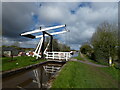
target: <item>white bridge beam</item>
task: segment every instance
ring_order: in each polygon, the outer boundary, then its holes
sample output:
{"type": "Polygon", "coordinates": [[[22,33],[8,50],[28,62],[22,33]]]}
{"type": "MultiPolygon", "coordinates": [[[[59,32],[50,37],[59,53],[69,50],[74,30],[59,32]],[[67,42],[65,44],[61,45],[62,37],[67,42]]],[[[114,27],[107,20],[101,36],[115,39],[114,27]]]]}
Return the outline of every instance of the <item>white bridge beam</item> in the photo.
{"type": "Polygon", "coordinates": [[[20,35],[26,35],[36,33],[44,31],[49,31],[47,30],[55,29],[67,26],[65,25],[58,25],[60,26],[55,26],[42,29],[41,30],[39,29],[32,31],[23,33],[20,35]]]}
{"type": "MultiPolygon", "coordinates": [[[[69,31],[67,30],[63,31],[53,33],[49,33],[50,35],[54,35],[61,34],[69,31]]],[[[39,38],[44,36],[42,35],[38,35],[40,36],[35,36],[35,38],[39,38]]],[[[45,36],[49,36],[47,35],[45,34],[45,36]]]]}

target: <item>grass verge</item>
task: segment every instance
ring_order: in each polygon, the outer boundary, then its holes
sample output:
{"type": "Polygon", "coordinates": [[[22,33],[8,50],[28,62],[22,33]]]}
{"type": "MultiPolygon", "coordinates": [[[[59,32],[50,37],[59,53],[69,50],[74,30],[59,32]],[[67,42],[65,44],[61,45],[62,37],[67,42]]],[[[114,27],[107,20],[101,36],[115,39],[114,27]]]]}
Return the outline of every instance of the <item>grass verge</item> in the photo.
{"type": "Polygon", "coordinates": [[[21,56],[19,57],[14,57],[13,60],[9,57],[6,57],[2,58],[2,71],[5,71],[14,69],[23,67],[28,66],[30,65],[39,63],[44,61],[46,60],[35,60],[35,57],[21,56]]]}
{"type": "MultiPolygon", "coordinates": [[[[117,75],[114,75],[114,77],[111,77],[111,74],[107,72],[106,73],[106,68],[99,69],[101,68],[91,66],[91,65],[75,62],[68,62],[66,66],[62,69],[60,73],[54,81],[53,80],[52,88],[118,88],[118,84],[117,86],[118,83],[116,79],[114,78],[117,78],[117,75]]],[[[116,74],[117,71],[115,69],[114,71],[112,67],[111,69],[111,73],[116,74]]]]}

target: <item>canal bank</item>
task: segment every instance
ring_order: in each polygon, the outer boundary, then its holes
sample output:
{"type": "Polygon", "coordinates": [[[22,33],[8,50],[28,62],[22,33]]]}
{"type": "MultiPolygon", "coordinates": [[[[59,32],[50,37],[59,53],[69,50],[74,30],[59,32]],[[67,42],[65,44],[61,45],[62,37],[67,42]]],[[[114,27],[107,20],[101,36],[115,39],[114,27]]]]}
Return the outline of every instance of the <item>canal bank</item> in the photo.
{"type": "MultiPolygon", "coordinates": [[[[57,78],[57,76],[58,78],[61,71],[62,70],[66,67],[67,63],[69,63],[69,61],[65,63],[57,73],[58,74],[56,74],[53,76],[51,78],[48,82],[49,85],[48,88],[52,88],[53,81],[54,82],[57,78]]],[[[73,58],[79,55],[77,54],[79,53],[74,53],[71,58],[73,58]]]]}
{"type": "Polygon", "coordinates": [[[3,78],[8,76],[22,72],[26,70],[27,70],[38,67],[40,65],[47,63],[49,61],[45,61],[37,64],[34,64],[27,66],[19,68],[14,69],[7,71],[2,72],[2,76],[3,78]]]}
{"type": "Polygon", "coordinates": [[[44,59],[37,59],[37,61],[35,57],[28,56],[30,57],[26,56],[17,56],[19,57],[14,57],[12,60],[11,57],[2,57],[1,61],[2,59],[2,71],[1,69],[2,72],[7,71],[13,70],[19,68],[25,67],[30,65],[37,64],[41,62],[47,61],[44,59]]]}
{"type": "Polygon", "coordinates": [[[48,88],[49,84],[48,80],[49,82],[52,76],[53,78],[56,73],[57,75],[57,73],[66,62],[49,61],[48,61],[43,62],[38,64],[31,65],[24,68],[20,68],[20,69],[13,71],[15,70],[8,72],[4,72],[3,75],[2,80],[3,78],[2,83],[3,81],[2,86],[4,88],[48,88]]]}
{"type": "Polygon", "coordinates": [[[61,71],[57,77],[52,83],[52,87],[50,88],[82,88],[80,89],[85,88],[111,88],[115,89],[113,88],[118,88],[119,84],[119,80],[118,79],[119,75],[118,74],[119,70],[112,67],[98,67],[84,63],[73,61],[69,61],[69,63],[68,61],[66,65],[65,63],[65,66],[61,71]]]}
{"type": "Polygon", "coordinates": [[[54,81],[59,75],[62,69],[66,66],[67,62],[66,62],[56,74],[51,77],[51,78],[48,82],[48,88],[52,88],[52,85],[54,81]]]}

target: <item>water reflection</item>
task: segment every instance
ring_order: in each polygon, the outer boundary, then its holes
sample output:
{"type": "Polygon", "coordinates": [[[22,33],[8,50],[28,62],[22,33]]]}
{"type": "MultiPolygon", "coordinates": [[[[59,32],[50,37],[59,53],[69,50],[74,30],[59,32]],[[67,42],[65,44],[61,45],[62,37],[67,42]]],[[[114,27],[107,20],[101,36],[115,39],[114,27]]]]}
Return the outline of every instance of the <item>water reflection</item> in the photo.
{"type": "Polygon", "coordinates": [[[47,88],[48,86],[48,82],[52,76],[53,75],[57,73],[60,69],[62,67],[63,63],[58,64],[60,63],[55,64],[57,63],[50,63],[40,66],[39,67],[34,69],[28,70],[25,72],[20,73],[4,78],[3,77],[2,83],[2,87],[5,88],[19,88],[23,89],[28,88],[47,88]]]}
{"type": "Polygon", "coordinates": [[[43,67],[46,73],[49,73],[54,74],[58,71],[59,71],[62,65],[60,64],[50,64],[43,66],[43,67]]]}
{"type": "Polygon", "coordinates": [[[33,71],[36,79],[34,80],[33,81],[33,82],[38,84],[38,88],[40,88],[42,86],[40,80],[39,76],[40,78],[39,74],[40,75],[39,71],[40,73],[40,70],[36,69],[34,70],[33,71]]]}

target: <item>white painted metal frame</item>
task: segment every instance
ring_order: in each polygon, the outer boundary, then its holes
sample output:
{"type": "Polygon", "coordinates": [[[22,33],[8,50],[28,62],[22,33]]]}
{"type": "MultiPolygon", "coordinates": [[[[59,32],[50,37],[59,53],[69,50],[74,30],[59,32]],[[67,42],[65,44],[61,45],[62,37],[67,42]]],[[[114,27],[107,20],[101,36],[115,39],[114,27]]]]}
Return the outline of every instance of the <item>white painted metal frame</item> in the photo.
{"type": "Polygon", "coordinates": [[[44,31],[46,31],[59,28],[67,26],[65,25],[58,25],[60,26],[55,26],[42,29],[41,30],[39,29],[32,31],[23,33],[20,35],[26,35],[36,33],[44,31]]]}
{"type": "Polygon", "coordinates": [[[36,52],[32,52],[34,53],[33,57],[36,56],[37,56],[36,58],[37,60],[39,56],[41,59],[40,52],[42,45],[43,41],[43,37],[42,37],[39,42],[35,51],[36,52]]]}
{"type": "MultiPolygon", "coordinates": [[[[62,31],[53,33],[49,33],[52,35],[62,34],[63,33],[68,32],[68,30],[66,30],[62,31]]],[[[43,35],[38,35],[40,36],[35,36],[35,38],[39,38],[43,36],[43,35]]],[[[46,36],[47,36],[49,35],[44,35],[46,36]]]]}
{"type": "MultiPolygon", "coordinates": [[[[67,62],[68,60],[71,56],[70,52],[46,52],[47,49],[49,45],[49,42],[44,52],[44,54],[47,56],[44,58],[49,59],[56,59],[60,60],[65,59],[67,62]]],[[[55,26],[46,28],[40,30],[38,29],[33,31],[22,33],[21,36],[24,35],[26,35],[40,32],[47,31],[53,29],[61,28],[67,26],[65,25],[57,25],[59,26],[55,26]]],[[[36,58],[37,60],[39,56],[41,59],[40,51],[42,47],[43,39],[43,35],[38,35],[40,36],[35,36],[35,38],[41,38],[35,50],[36,51],[32,53],[34,53],[33,57],[36,56],[38,56],[36,58]]],[[[54,35],[61,34],[69,31],[67,30],[62,31],[58,32],[50,33],[50,35],[54,35]]],[[[45,34],[45,36],[49,36],[47,35],[45,34]]]]}
{"type": "Polygon", "coordinates": [[[67,60],[70,59],[71,55],[70,52],[46,52],[46,57],[44,58],[48,59],[52,59],[63,60],[69,61],[67,60]]]}

